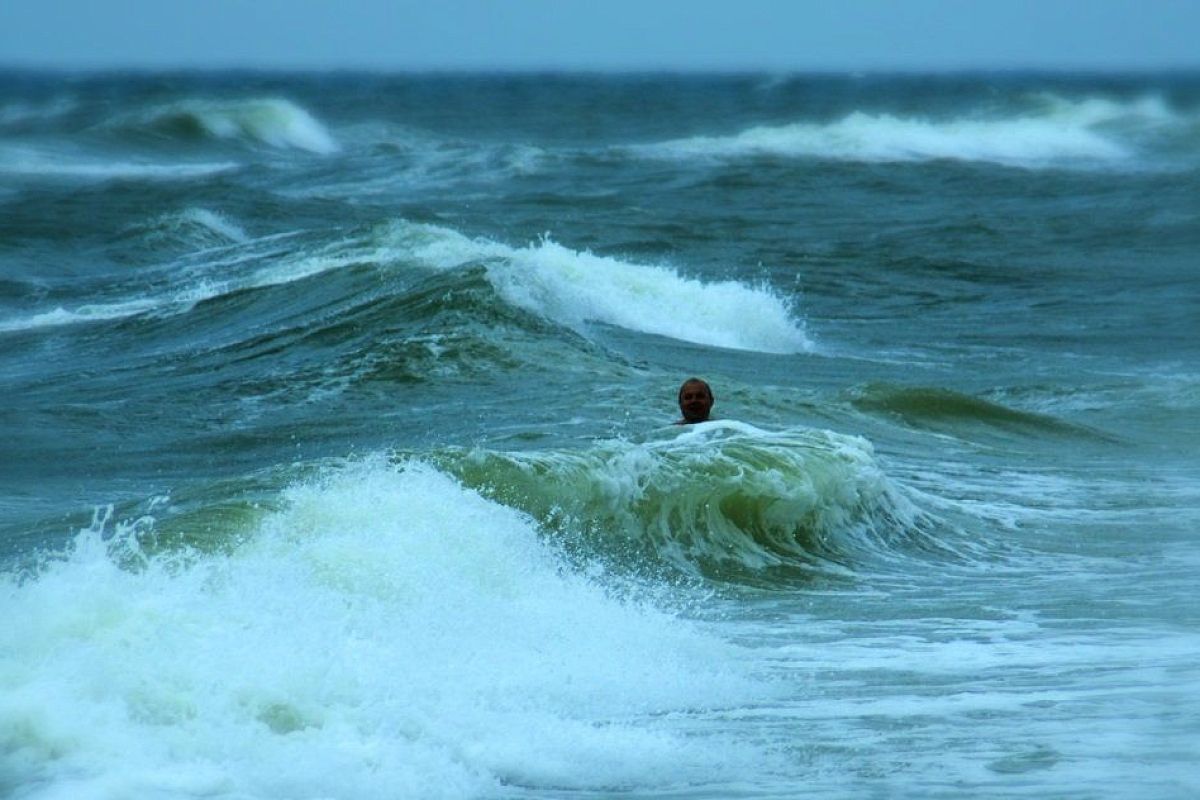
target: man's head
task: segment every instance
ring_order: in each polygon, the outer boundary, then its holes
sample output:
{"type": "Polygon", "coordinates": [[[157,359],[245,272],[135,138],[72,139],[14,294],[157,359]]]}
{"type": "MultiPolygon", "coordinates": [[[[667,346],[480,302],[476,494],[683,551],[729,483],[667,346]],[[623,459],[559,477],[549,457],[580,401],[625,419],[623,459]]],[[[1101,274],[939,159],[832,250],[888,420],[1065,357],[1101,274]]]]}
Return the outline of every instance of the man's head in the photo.
{"type": "Polygon", "coordinates": [[[698,378],[690,378],[681,385],[678,396],[679,406],[685,423],[691,424],[708,420],[715,399],[709,385],[704,381],[698,378]]]}

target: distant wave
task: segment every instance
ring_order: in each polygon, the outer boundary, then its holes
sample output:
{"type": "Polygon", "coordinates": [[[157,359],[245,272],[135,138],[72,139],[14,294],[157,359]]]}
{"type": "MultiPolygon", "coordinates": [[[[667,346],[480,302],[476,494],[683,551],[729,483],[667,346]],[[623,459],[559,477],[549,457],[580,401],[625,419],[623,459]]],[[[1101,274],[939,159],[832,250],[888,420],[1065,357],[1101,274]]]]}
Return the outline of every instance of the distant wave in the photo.
{"type": "Polygon", "coordinates": [[[886,384],[872,384],[852,391],[849,398],[854,406],[864,411],[887,414],[914,426],[954,430],[976,426],[1026,433],[1035,436],[1055,435],[1103,440],[1108,439],[1100,432],[1069,423],[1049,415],[1016,409],[980,398],[937,387],[901,386],[886,384]]]}
{"type": "Polygon", "coordinates": [[[268,98],[226,101],[186,100],[111,120],[109,125],[123,130],[144,131],[180,138],[205,138],[240,141],[280,148],[293,148],[320,154],[328,154],[338,150],[339,146],[327,129],[306,110],[286,99],[268,98]]]}
{"type": "Polygon", "coordinates": [[[1045,93],[1029,98],[1020,111],[1004,115],[974,114],[941,119],[859,111],[828,123],[799,122],[785,125],[752,127],[731,135],[690,137],[630,148],[635,153],[646,158],[727,160],[760,157],[805,158],[871,162],[922,161],[944,159],[1029,167],[1118,164],[1136,159],[1149,139],[1177,129],[1195,125],[1195,121],[1170,109],[1160,98],[1123,102],[1099,98],[1072,100],[1045,93]]]}
{"type": "Polygon", "coordinates": [[[563,153],[555,149],[524,142],[473,138],[436,132],[385,118],[344,124],[339,127],[339,147],[353,159],[346,169],[328,170],[315,179],[291,186],[280,186],[275,190],[286,196],[306,198],[312,197],[345,199],[355,202],[379,196],[406,196],[414,190],[423,191],[459,184],[494,186],[509,180],[538,174],[563,160],[563,153]]]}
{"type": "Polygon", "coordinates": [[[203,253],[199,267],[184,268],[181,262],[170,262],[162,269],[174,278],[169,282],[147,279],[151,286],[132,296],[87,302],[68,308],[62,306],[0,320],[0,333],[124,319],[146,315],[164,316],[186,312],[198,303],[237,290],[298,280],[313,274],[360,260],[360,252],[345,252],[343,242],[330,245],[325,250],[300,259],[279,261],[272,242],[290,234],[251,239],[235,221],[208,209],[194,207],[156,217],[122,232],[121,236],[135,238],[151,245],[169,244],[183,247],[189,253],[203,253]]]}
{"type": "Polygon", "coordinates": [[[7,131],[32,129],[50,124],[75,111],[80,106],[74,98],[61,96],[39,103],[15,101],[0,106],[0,130],[7,131]]]}
{"type": "Polygon", "coordinates": [[[485,239],[472,239],[446,227],[400,222],[390,232],[398,252],[432,269],[447,269],[473,262],[484,262],[490,282],[506,301],[570,327],[581,328],[588,322],[599,322],[638,331],[711,346],[776,353],[809,351],[813,346],[783,300],[768,289],[730,281],[707,282],[683,276],[670,267],[639,264],[569,249],[547,238],[520,249],[485,239]]]}

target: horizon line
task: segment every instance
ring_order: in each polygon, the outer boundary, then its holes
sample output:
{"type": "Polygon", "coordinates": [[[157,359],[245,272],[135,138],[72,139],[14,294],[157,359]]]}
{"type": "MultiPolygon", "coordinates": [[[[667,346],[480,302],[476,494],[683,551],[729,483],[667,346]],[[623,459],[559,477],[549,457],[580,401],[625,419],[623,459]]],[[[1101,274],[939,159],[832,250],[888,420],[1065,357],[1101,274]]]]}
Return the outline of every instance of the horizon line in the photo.
{"type": "Polygon", "coordinates": [[[1027,74],[1097,76],[1200,73],[1200,60],[1192,64],[1076,64],[943,65],[807,66],[684,66],[474,65],[382,65],[352,64],[302,65],[238,63],[210,64],[189,63],[169,64],[128,63],[98,64],[76,64],[0,61],[0,72],[16,72],[58,74],[121,74],[208,73],[308,74],[329,73],[369,75],[485,75],[640,76],[743,76],[760,75],[783,76],[915,76],[989,74],[1027,74]]]}

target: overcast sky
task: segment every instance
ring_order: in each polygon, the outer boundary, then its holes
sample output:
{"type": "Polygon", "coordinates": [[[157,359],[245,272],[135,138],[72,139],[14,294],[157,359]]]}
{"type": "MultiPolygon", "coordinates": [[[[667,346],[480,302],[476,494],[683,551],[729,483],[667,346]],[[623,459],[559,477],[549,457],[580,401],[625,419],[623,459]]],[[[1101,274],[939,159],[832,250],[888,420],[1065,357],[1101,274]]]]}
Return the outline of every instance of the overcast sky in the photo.
{"type": "Polygon", "coordinates": [[[226,67],[422,69],[706,69],[825,70],[1007,68],[1111,69],[1200,67],[1200,0],[701,0],[199,0],[0,0],[0,65],[67,67],[226,67]]]}

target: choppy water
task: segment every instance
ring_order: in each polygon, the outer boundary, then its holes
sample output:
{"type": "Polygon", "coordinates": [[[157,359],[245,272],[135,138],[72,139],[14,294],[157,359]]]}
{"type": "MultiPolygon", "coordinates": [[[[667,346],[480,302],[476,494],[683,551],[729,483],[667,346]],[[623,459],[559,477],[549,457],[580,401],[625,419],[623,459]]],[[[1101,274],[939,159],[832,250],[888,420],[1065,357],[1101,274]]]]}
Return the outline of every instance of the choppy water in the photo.
{"type": "Polygon", "coordinates": [[[1200,793],[1200,463],[1200,79],[1195,76],[673,76],[57,75],[6,73],[0,81],[0,796],[19,798],[1193,797],[1200,793]],[[675,388],[693,373],[713,383],[718,421],[676,428],[675,388]]]}

